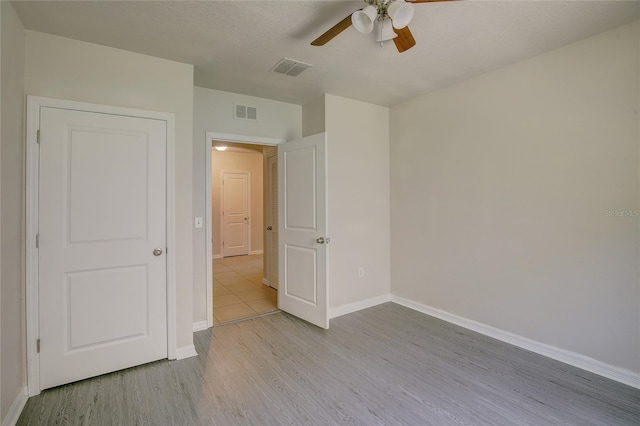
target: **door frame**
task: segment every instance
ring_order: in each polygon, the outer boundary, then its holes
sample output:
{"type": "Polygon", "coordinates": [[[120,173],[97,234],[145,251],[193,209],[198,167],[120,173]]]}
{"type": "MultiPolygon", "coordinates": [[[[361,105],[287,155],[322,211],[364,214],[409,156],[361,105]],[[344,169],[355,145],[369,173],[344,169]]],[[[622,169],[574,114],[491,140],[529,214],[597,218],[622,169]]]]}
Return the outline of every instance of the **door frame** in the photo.
{"type": "Polygon", "coordinates": [[[275,146],[286,141],[285,139],[269,138],[207,131],[205,135],[205,239],[206,255],[205,259],[206,267],[206,314],[207,328],[213,327],[213,275],[212,258],[213,254],[212,241],[213,236],[212,229],[212,155],[213,143],[217,142],[249,144],[268,146],[275,146]]]}
{"type": "Polygon", "coordinates": [[[160,120],[165,121],[167,126],[166,143],[166,216],[167,294],[167,359],[177,359],[176,290],[175,181],[175,115],[170,113],[104,105],[34,96],[27,96],[26,144],[26,175],[25,196],[26,218],[25,230],[26,292],[26,332],[27,378],[28,396],[38,395],[41,391],[39,378],[40,362],[36,341],[39,337],[39,303],[38,288],[39,284],[38,265],[38,250],[35,243],[38,231],[39,215],[38,195],[39,191],[39,164],[38,133],[41,107],[46,107],[160,120]]]}
{"type": "MultiPolygon", "coordinates": [[[[245,224],[247,227],[247,244],[248,254],[251,255],[251,219],[252,215],[251,204],[252,194],[251,179],[252,179],[250,171],[221,170],[221,182],[224,182],[225,174],[242,174],[246,176],[247,182],[247,215],[250,219],[245,224]]],[[[222,186],[220,196],[221,196],[220,205],[220,216],[221,222],[220,226],[221,242],[222,243],[221,252],[222,257],[224,258],[224,216],[222,213],[225,207],[225,195],[224,186],[222,186]]]]}

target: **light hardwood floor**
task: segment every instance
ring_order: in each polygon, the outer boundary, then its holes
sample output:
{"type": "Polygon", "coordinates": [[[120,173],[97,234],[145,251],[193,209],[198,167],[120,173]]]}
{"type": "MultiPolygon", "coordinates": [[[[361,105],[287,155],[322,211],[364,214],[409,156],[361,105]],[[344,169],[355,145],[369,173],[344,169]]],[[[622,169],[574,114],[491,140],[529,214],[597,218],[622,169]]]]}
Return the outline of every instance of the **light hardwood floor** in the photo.
{"type": "Polygon", "coordinates": [[[284,313],[280,313],[195,333],[196,357],[179,361],[161,361],[48,390],[29,400],[18,425],[58,424],[241,425],[343,425],[640,425],[640,390],[629,387],[391,303],[331,320],[331,329],[323,330],[284,313]]]}

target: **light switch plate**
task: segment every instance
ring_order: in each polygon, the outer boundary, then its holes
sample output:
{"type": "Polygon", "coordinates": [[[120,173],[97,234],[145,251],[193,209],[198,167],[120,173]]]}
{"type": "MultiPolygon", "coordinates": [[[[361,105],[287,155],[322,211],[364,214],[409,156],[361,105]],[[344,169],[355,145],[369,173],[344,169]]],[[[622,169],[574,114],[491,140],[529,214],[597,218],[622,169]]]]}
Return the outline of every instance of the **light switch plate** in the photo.
{"type": "Polygon", "coordinates": [[[194,221],[196,230],[197,229],[199,229],[203,228],[203,221],[202,217],[196,217],[194,221]]]}

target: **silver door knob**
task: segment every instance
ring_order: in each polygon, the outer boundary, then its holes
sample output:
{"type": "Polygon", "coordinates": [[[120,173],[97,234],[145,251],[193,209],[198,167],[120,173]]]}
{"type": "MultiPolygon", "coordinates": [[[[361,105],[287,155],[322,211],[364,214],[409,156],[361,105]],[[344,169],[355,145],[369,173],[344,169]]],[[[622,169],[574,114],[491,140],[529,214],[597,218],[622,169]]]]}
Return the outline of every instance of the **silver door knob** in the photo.
{"type": "Polygon", "coordinates": [[[322,237],[320,237],[316,239],[316,243],[320,244],[324,244],[325,243],[325,239],[322,237]]]}
{"type": "Polygon", "coordinates": [[[155,248],[153,251],[154,256],[158,256],[162,255],[163,251],[161,248],[155,248]]]}

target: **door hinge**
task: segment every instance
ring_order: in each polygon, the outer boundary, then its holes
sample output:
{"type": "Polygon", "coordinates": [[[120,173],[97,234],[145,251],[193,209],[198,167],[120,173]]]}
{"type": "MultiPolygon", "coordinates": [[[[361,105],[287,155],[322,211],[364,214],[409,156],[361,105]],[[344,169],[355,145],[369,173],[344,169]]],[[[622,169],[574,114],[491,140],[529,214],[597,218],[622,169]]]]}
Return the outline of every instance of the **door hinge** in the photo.
{"type": "Polygon", "coordinates": [[[36,344],[37,353],[40,353],[41,343],[40,339],[37,339],[36,344]]]}
{"type": "Polygon", "coordinates": [[[40,144],[41,138],[41,133],[39,128],[37,131],[37,144],[40,144]]]}
{"type": "Polygon", "coordinates": [[[39,234],[36,234],[36,248],[39,248],[39,234]]]}

